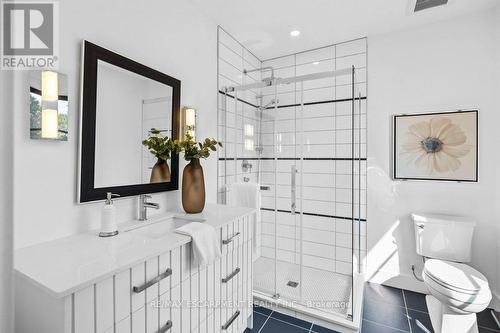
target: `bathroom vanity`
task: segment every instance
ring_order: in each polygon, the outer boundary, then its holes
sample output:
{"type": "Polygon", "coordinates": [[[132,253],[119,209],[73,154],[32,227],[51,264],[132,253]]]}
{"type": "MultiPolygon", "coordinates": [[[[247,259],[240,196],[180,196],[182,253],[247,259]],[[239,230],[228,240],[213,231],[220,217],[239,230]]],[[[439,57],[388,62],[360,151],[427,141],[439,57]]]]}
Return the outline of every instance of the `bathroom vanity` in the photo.
{"type": "Polygon", "coordinates": [[[242,332],[252,324],[252,248],[254,209],[219,205],[207,205],[203,213],[191,216],[215,227],[220,239],[222,257],[207,267],[199,267],[192,261],[191,238],[174,233],[175,228],[190,222],[186,216],[169,213],[146,222],[133,221],[120,225],[120,235],[109,238],[99,238],[96,231],[76,235],[17,250],[15,254],[16,284],[16,331],[21,332],[55,333],[106,332],[177,332],[242,332]]]}

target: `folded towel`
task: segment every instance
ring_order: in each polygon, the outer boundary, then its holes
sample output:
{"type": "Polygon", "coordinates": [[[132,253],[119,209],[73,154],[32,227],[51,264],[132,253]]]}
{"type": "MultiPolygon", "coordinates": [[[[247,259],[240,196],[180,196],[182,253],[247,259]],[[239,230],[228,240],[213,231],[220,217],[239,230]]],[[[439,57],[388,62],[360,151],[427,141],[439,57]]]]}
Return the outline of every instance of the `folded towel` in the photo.
{"type": "Polygon", "coordinates": [[[253,258],[254,262],[260,256],[261,244],[261,214],[260,210],[261,206],[261,200],[260,185],[256,183],[233,183],[229,192],[228,199],[228,205],[235,206],[256,208],[257,210],[253,224],[253,258]]]}
{"type": "Polygon", "coordinates": [[[221,256],[220,244],[215,231],[214,227],[202,222],[191,222],[175,230],[175,232],[181,234],[189,236],[192,238],[192,247],[193,259],[195,263],[201,266],[207,266],[213,262],[221,256]]]}

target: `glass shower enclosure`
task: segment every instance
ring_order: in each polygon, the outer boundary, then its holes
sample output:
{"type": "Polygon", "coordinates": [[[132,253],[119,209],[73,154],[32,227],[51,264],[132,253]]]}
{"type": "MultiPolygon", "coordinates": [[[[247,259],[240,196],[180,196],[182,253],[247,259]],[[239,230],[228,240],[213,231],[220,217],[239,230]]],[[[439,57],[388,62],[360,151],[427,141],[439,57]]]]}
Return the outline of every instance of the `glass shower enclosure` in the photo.
{"type": "Polygon", "coordinates": [[[219,153],[218,177],[219,181],[218,203],[226,203],[231,195],[231,184],[239,182],[256,182],[260,185],[261,203],[257,229],[258,245],[254,259],[253,281],[255,299],[276,303],[280,306],[334,323],[348,326],[359,317],[364,253],[363,227],[366,221],[365,203],[366,187],[366,116],[364,103],[367,95],[357,84],[357,68],[353,67],[278,78],[273,67],[262,67],[243,71],[244,75],[249,77],[246,82],[221,87],[219,93],[219,137],[224,147],[219,153]],[[312,98],[311,89],[319,83],[333,90],[332,98],[319,100],[312,98]],[[346,95],[338,99],[335,89],[340,85],[347,88],[346,95]]]}

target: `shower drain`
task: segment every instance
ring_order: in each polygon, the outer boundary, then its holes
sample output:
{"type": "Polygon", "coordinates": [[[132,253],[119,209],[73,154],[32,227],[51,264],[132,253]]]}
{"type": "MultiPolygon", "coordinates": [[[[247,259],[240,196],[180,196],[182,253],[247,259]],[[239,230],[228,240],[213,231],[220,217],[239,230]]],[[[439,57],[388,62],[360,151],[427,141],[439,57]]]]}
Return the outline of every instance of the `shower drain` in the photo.
{"type": "Polygon", "coordinates": [[[299,283],[294,281],[288,281],[287,286],[289,286],[295,288],[297,287],[299,283]]]}

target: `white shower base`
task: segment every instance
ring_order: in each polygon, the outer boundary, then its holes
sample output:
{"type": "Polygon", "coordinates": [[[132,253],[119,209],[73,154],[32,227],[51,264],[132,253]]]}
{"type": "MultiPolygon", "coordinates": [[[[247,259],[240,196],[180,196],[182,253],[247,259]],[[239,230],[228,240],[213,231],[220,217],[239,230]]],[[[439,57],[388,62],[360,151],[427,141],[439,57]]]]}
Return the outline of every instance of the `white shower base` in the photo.
{"type": "MultiPolygon", "coordinates": [[[[294,303],[332,314],[344,316],[351,314],[352,280],[351,276],[314,268],[304,266],[302,281],[300,281],[300,265],[277,260],[277,279],[276,288],[281,300],[291,303],[292,308],[294,303]],[[288,281],[294,281],[299,282],[298,286],[294,288],[287,285],[288,281]],[[301,287],[302,283],[302,298],[300,294],[301,287]]],[[[275,288],[275,264],[274,259],[260,257],[254,263],[254,290],[263,293],[273,296],[275,288]]]]}

